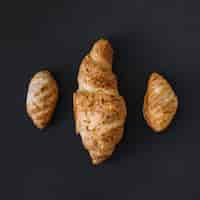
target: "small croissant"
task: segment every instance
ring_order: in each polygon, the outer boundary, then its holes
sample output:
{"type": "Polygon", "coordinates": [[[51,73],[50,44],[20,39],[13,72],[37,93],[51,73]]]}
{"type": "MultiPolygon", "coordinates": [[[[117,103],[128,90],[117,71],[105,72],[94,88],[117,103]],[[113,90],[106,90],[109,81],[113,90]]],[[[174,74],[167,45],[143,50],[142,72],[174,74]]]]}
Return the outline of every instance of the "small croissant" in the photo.
{"type": "Polygon", "coordinates": [[[34,124],[37,128],[41,129],[45,128],[51,119],[57,103],[58,97],[58,87],[56,82],[50,73],[46,70],[39,72],[35,74],[29,84],[26,102],[26,106],[27,112],[29,116],[32,120],[34,124]]]}
{"type": "Polygon", "coordinates": [[[178,99],[175,93],[170,85],[166,79],[162,76],[157,73],[152,73],[148,81],[148,84],[146,94],[144,98],[143,113],[148,125],[156,132],[160,132],[167,128],[171,122],[173,118],[176,113],[178,106],[178,99]]]}
{"type": "Polygon", "coordinates": [[[112,66],[113,50],[109,42],[104,39],[99,39],[93,46],[89,54],[85,56],[81,63],[78,78],[79,89],[73,94],[74,113],[76,125],[76,132],[80,134],[84,146],[88,151],[92,160],[92,163],[96,165],[102,162],[111,156],[116,146],[120,141],[123,135],[124,126],[126,115],[126,106],[123,97],[119,95],[116,76],[112,71],[112,66]]]}

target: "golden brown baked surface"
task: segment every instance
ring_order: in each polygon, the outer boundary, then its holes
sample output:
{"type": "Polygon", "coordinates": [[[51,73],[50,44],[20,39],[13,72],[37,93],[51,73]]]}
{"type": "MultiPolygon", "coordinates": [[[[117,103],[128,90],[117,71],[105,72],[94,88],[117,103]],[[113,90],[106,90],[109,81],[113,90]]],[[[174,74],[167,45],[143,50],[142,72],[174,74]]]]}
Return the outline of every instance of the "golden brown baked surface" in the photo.
{"type": "Polygon", "coordinates": [[[171,122],[173,118],[176,113],[178,106],[178,100],[176,95],[172,88],[166,79],[162,76],[156,73],[152,73],[148,81],[147,90],[144,99],[144,104],[143,108],[144,118],[146,119],[147,123],[154,131],[159,132],[160,132],[167,128],[171,122]]]}
{"type": "Polygon", "coordinates": [[[48,71],[44,70],[39,72],[35,74],[29,84],[26,103],[26,109],[29,116],[32,120],[35,126],[41,129],[45,127],[49,122],[50,121],[52,116],[55,109],[58,98],[58,89],[57,84],[53,77],[52,76],[48,71]]]}
{"type": "Polygon", "coordinates": [[[101,39],[96,42],[88,55],[86,55],[81,64],[78,76],[79,89],[74,94],[73,99],[74,109],[74,113],[76,124],[76,132],[80,133],[84,147],[89,151],[93,164],[98,164],[110,157],[123,135],[123,131],[126,115],[126,106],[123,97],[119,95],[117,87],[117,82],[115,74],[112,71],[112,59],[113,51],[110,44],[107,40],[101,39]]]}

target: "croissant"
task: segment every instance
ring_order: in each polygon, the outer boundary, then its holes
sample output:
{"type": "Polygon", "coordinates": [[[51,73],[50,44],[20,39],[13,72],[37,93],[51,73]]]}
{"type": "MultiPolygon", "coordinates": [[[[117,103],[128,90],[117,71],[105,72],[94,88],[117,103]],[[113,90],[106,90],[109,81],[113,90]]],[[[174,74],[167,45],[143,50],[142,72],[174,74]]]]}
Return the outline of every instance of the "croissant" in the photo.
{"type": "Polygon", "coordinates": [[[78,75],[78,90],[73,95],[74,114],[76,126],[76,133],[80,135],[84,146],[88,151],[92,160],[92,163],[96,165],[99,164],[111,156],[116,146],[122,138],[123,134],[125,120],[127,112],[125,102],[123,97],[119,95],[116,76],[112,71],[112,64],[113,50],[109,42],[104,39],[99,39],[93,46],[89,54],[85,56],[81,63],[78,75]]]}
{"type": "Polygon", "coordinates": [[[44,128],[48,124],[51,119],[57,103],[58,97],[58,89],[56,81],[54,79],[50,73],[50,72],[44,70],[35,74],[30,82],[28,89],[27,97],[26,102],[26,109],[29,116],[32,120],[36,127],[40,128],[40,129],[44,128]]]}
{"type": "Polygon", "coordinates": [[[167,128],[171,122],[173,118],[176,113],[178,106],[178,99],[175,93],[170,85],[166,79],[162,76],[157,73],[152,73],[148,81],[147,91],[145,96],[144,99],[144,104],[143,109],[144,117],[146,120],[148,125],[156,132],[160,132],[167,128]]]}

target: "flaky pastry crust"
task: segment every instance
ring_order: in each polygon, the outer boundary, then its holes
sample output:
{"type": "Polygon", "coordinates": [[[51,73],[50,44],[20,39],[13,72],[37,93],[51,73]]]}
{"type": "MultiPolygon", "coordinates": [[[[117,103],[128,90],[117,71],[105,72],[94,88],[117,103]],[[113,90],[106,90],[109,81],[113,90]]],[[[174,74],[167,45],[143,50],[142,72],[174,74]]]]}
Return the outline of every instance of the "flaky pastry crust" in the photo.
{"type": "Polygon", "coordinates": [[[168,127],[175,115],[178,107],[178,99],[175,93],[170,85],[166,79],[162,76],[157,73],[152,73],[148,81],[147,90],[144,99],[143,113],[148,125],[156,132],[160,132],[164,130],[168,127]]]}
{"type": "Polygon", "coordinates": [[[76,132],[80,134],[81,136],[84,147],[88,150],[93,164],[99,164],[111,156],[116,146],[122,138],[126,114],[126,106],[123,97],[119,95],[116,76],[112,71],[112,62],[113,50],[108,40],[100,39],[94,45],[89,54],[84,57],[80,66],[78,77],[79,89],[73,94],[74,113],[76,125],[76,132]]]}
{"type": "Polygon", "coordinates": [[[35,74],[29,84],[26,102],[26,109],[29,116],[32,120],[35,126],[38,128],[42,129],[47,126],[47,125],[51,119],[57,103],[58,97],[58,87],[56,82],[52,76],[46,69],[35,74]]]}

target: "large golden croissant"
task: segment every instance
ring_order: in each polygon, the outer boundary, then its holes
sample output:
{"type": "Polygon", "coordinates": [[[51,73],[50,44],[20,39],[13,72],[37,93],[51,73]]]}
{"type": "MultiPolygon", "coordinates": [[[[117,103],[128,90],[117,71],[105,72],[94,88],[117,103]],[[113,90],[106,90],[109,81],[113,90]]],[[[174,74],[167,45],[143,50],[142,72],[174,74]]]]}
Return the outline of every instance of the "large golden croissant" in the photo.
{"type": "Polygon", "coordinates": [[[76,132],[80,133],[84,147],[88,150],[93,164],[98,164],[110,157],[123,135],[123,132],[126,115],[126,106],[123,97],[119,95],[116,77],[112,70],[112,63],[113,51],[110,44],[107,40],[101,39],[96,42],[88,55],[86,55],[81,64],[78,76],[79,89],[74,94],[73,99],[74,109],[74,113],[76,124],[76,132]]]}

